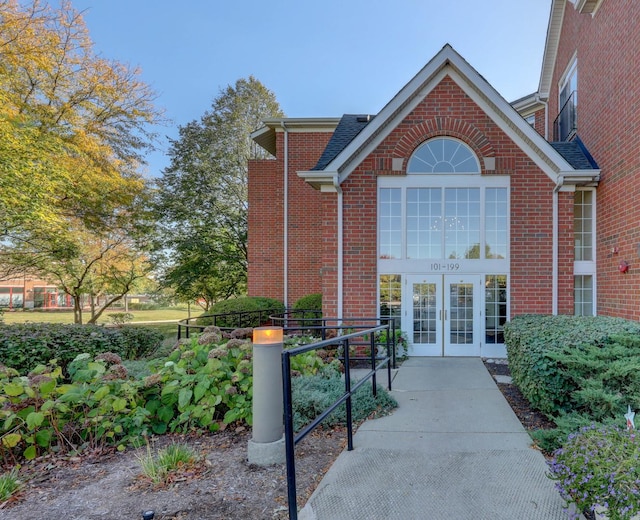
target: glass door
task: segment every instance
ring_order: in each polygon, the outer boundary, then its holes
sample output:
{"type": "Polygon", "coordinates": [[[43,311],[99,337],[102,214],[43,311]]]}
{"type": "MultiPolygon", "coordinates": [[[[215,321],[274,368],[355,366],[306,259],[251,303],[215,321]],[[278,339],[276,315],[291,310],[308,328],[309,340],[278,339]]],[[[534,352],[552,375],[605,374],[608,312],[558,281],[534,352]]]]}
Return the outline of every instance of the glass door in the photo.
{"type": "Polygon", "coordinates": [[[409,332],[410,349],[409,354],[415,356],[480,356],[480,293],[481,276],[428,275],[426,276],[407,276],[403,298],[402,329],[409,332]]]}
{"type": "Polygon", "coordinates": [[[409,354],[413,356],[442,356],[442,335],[443,331],[442,324],[443,315],[442,302],[442,275],[431,275],[429,276],[407,276],[404,289],[402,324],[402,329],[408,332],[410,345],[409,354]]]}
{"type": "Polygon", "coordinates": [[[444,333],[444,356],[480,356],[480,341],[479,326],[481,322],[479,301],[481,293],[479,277],[457,276],[445,276],[444,286],[445,306],[444,333]]]}

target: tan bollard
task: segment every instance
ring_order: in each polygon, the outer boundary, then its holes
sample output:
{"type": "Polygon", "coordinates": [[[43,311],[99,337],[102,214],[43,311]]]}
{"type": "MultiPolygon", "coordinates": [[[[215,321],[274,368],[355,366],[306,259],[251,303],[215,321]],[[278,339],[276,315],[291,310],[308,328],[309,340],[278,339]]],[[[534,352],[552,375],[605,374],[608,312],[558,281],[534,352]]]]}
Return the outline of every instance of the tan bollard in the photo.
{"type": "Polygon", "coordinates": [[[259,327],[254,329],[253,340],[253,400],[252,407],[253,417],[252,438],[248,444],[248,463],[265,466],[286,462],[284,435],[282,367],[281,358],[283,347],[283,329],[279,327],[259,327]]]}

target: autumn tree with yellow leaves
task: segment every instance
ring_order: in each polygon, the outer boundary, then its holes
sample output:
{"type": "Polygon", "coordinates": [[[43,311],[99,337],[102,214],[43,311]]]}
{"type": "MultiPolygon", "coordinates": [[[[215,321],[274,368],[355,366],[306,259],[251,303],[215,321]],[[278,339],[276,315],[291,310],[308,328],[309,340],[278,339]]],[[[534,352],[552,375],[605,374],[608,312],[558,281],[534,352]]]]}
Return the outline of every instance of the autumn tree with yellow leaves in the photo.
{"type": "MultiPolygon", "coordinates": [[[[97,55],[81,15],[65,0],[57,8],[39,0],[27,4],[16,0],[0,0],[0,205],[1,275],[33,265],[42,272],[47,260],[54,266],[78,253],[78,233],[89,234],[99,241],[113,234],[134,236],[133,224],[140,220],[141,203],[149,189],[139,171],[145,152],[152,148],[154,135],[147,130],[161,119],[162,113],[154,106],[155,94],[140,78],[140,70],[97,55]]],[[[137,245],[130,240],[129,246],[135,251],[137,245]]]]}

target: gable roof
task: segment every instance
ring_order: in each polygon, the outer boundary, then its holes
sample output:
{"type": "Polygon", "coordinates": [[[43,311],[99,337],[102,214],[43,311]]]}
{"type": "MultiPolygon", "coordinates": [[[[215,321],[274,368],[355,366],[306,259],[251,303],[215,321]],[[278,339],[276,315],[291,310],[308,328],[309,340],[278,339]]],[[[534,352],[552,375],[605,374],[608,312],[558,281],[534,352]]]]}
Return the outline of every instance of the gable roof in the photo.
{"type": "Polygon", "coordinates": [[[556,183],[571,182],[572,177],[578,182],[595,181],[599,172],[591,169],[587,171],[577,170],[554,148],[524,120],[510,104],[498,94],[496,90],[448,44],[379,112],[379,114],[368,124],[338,153],[320,169],[297,174],[315,187],[341,184],[355,169],[412,110],[448,75],[504,132],[556,183]]]}
{"type": "Polygon", "coordinates": [[[314,171],[323,170],[345,148],[375,116],[365,115],[359,115],[345,114],[341,119],[323,153],[319,159],[316,165],[312,170],[314,171]]]}

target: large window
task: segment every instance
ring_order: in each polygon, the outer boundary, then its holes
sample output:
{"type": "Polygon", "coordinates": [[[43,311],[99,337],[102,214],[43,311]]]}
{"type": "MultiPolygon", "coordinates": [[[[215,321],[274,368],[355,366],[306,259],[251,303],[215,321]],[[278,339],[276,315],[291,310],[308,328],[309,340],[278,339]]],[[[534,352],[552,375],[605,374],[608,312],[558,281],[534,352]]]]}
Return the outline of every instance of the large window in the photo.
{"type": "Polygon", "coordinates": [[[432,188],[391,188],[382,187],[379,191],[379,258],[417,260],[425,259],[444,260],[506,259],[508,247],[508,189],[503,187],[471,188],[446,187],[432,188]]]}

